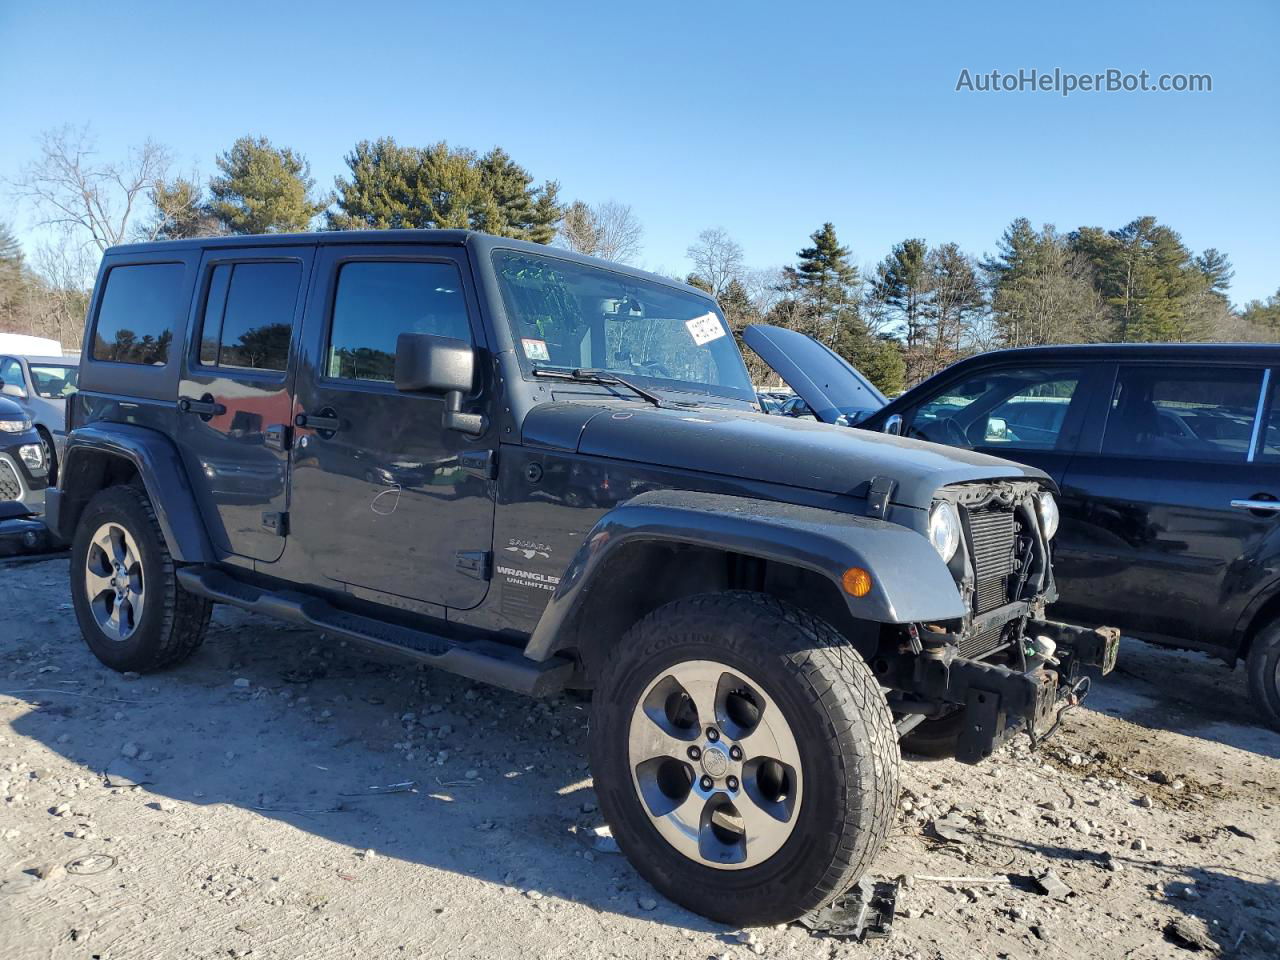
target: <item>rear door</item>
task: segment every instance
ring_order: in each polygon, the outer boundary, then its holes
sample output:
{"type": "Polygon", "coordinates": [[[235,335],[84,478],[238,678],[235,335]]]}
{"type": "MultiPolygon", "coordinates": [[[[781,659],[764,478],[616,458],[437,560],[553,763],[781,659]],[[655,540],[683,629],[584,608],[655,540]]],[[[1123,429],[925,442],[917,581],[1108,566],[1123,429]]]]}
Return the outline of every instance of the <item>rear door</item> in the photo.
{"type": "Polygon", "coordinates": [[[288,484],[288,443],[294,374],[295,331],[300,327],[314,246],[210,249],[202,258],[188,346],[183,362],[179,391],[179,444],[205,520],[216,545],[227,552],[271,563],[281,556],[285,543],[288,484]]]}
{"type": "MultiPolygon", "coordinates": [[[[443,427],[445,396],[397,391],[394,384],[395,343],[400,332],[429,333],[484,345],[465,251],[444,245],[324,247],[320,256],[316,292],[306,318],[307,365],[298,382],[297,411],[302,418],[294,448],[290,512],[290,550],[302,549],[320,574],[336,582],[457,609],[472,608],[485,598],[493,529],[494,500],[484,463],[496,448],[495,429],[476,439],[443,427]]],[[[478,361],[477,393],[482,393],[486,365],[478,361]]]]}
{"type": "Polygon", "coordinates": [[[1054,615],[1114,625],[1132,633],[1174,638],[1209,648],[1228,642],[1247,593],[1240,585],[1257,576],[1255,560],[1277,534],[1278,515],[1270,508],[1248,509],[1248,502],[1280,501],[1280,431],[1260,428],[1270,374],[1264,367],[1202,364],[1132,363],[1112,366],[1111,381],[1098,393],[1096,414],[1064,481],[1063,529],[1072,528],[1073,538],[1058,545],[1055,567],[1062,596],[1054,615]]]}

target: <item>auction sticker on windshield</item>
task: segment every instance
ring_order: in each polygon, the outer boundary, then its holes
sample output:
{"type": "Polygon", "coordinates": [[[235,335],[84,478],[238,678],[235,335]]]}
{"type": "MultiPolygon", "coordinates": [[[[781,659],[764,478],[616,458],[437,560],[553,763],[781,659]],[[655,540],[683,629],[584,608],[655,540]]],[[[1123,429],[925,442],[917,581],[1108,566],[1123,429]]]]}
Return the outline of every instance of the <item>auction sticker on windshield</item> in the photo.
{"type": "Polygon", "coordinates": [[[716,315],[710,312],[686,321],[685,325],[696,344],[701,346],[725,336],[724,329],[716,315]]]}
{"type": "Polygon", "coordinates": [[[550,355],[545,341],[539,339],[523,338],[522,344],[526,357],[531,360],[540,361],[550,361],[550,355]]]}

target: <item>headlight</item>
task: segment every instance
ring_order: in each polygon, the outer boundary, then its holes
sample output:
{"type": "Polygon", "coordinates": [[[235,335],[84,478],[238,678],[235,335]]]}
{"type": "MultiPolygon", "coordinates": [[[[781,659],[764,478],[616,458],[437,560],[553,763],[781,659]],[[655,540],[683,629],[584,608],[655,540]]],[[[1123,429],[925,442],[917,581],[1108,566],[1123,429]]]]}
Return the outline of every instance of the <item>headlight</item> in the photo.
{"type": "Polygon", "coordinates": [[[937,501],[931,509],[929,519],[929,539],[944,562],[949,562],[958,548],[960,540],[960,519],[955,506],[945,501],[937,501]]]}
{"type": "Polygon", "coordinates": [[[32,426],[32,420],[23,418],[25,419],[0,419],[0,432],[19,433],[29,430],[32,426]]]}
{"type": "Polygon", "coordinates": [[[43,451],[40,445],[36,444],[22,445],[19,449],[19,455],[28,468],[35,470],[43,468],[44,464],[44,458],[43,451]]]}
{"type": "Polygon", "coordinates": [[[1039,494],[1037,500],[1037,506],[1042,526],[1046,539],[1052,539],[1058,530],[1060,516],[1058,506],[1052,493],[1046,491],[1039,494]]]}

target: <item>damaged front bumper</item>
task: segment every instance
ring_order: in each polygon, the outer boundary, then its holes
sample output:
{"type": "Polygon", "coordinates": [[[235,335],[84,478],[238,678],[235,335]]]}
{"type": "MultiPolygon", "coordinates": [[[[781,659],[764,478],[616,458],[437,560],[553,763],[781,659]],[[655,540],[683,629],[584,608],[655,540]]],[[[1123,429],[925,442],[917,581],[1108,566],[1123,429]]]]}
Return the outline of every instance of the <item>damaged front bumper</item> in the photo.
{"type": "MultiPolygon", "coordinates": [[[[899,687],[910,697],[926,702],[958,706],[964,712],[954,758],[964,763],[976,763],[990,756],[1001,743],[1022,728],[1037,742],[1055,731],[1063,712],[1083,700],[1091,678],[1108,674],[1115,666],[1120,632],[1114,628],[1089,629],[1050,621],[1027,620],[1025,635],[1050,639],[1056,648],[1048,658],[1023,658],[1023,669],[959,657],[954,643],[929,643],[914,661],[911,678],[899,687]]],[[[948,708],[950,716],[960,712],[948,708]]]]}

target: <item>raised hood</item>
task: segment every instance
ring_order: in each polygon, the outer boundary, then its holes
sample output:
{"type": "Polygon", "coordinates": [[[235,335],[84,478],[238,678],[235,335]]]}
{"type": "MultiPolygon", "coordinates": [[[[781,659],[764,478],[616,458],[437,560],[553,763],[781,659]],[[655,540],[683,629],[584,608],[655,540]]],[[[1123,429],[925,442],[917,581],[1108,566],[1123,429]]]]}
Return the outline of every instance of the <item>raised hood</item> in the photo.
{"type": "Polygon", "coordinates": [[[803,399],[818,419],[826,423],[853,423],[878,410],[888,402],[883,394],[844,359],[824,345],[806,335],[796,331],[769,325],[748,325],[743,332],[743,340],[755,352],[803,399]]]}
{"type": "Polygon", "coordinates": [[[881,475],[895,480],[894,503],[928,508],[938,487],[954,483],[1011,478],[1046,479],[1040,470],[962,449],[815,422],[733,410],[656,408],[636,402],[611,404],[558,402],[537,406],[524,418],[523,443],[595,456],[853,496],[865,496],[870,479],[881,475]]]}

